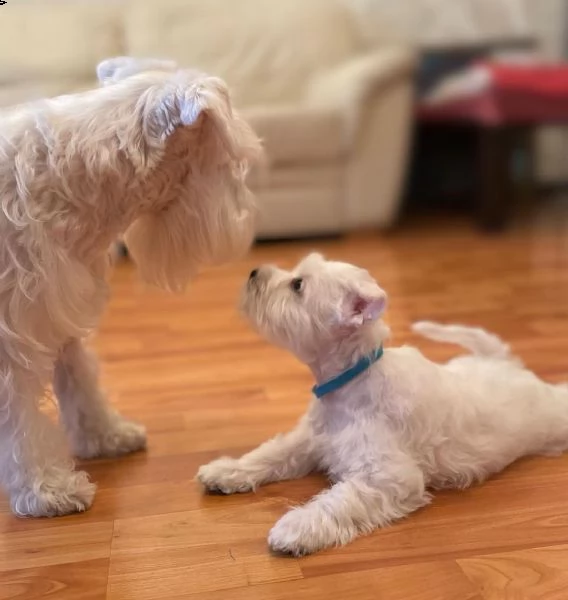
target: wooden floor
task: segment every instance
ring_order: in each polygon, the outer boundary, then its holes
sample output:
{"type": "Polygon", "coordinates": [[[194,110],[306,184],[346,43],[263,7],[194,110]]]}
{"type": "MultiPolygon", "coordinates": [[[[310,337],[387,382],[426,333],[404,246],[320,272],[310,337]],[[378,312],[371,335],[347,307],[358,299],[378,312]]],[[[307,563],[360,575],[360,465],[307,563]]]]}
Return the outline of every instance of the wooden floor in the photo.
{"type": "Polygon", "coordinates": [[[507,338],[529,366],[550,381],[568,380],[568,233],[553,227],[530,227],[496,238],[480,236],[468,226],[451,227],[440,223],[433,228],[407,229],[386,237],[370,235],[319,243],[264,245],[256,248],[248,259],[238,265],[205,273],[183,297],[173,297],[142,287],[130,265],[119,267],[114,275],[114,296],[96,343],[104,364],[105,382],[123,413],[148,425],[149,451],[120,460],[91,462],[84,466],[100,487],[93,508],[85,514],[50,520],[19,520],[9,514],[6,498],[0,498],[0,599],[155,600],[195,598],[206,600],[346,599],[367,600],[566,600],[568,596],[568,457],[526,459],[484,485],[464,492],[439,493],[432,505],[393,526],[340,548],[297,560],[270,556],[265,541],[270,526],[294,503],[303,502],[326,485],[320,477],[271,485],[256,493],[231,497],[203,496],[193,477],[199,465],[223,453],[239,454],[294,424],[306,407],[312,382],[308,371],[291,356],[264,343],[242,322],[234,306],[238,291],[249,270],[260,261],[279,261],[288,266],[315,246],[329,255],[368,267],[391,296],[389,320],[395,334],[392,343],[415,342],[430,358],[447,359],[456,349],[425,342],[409,334],[409,323],[418,317],[482,325],[507,338]]]}

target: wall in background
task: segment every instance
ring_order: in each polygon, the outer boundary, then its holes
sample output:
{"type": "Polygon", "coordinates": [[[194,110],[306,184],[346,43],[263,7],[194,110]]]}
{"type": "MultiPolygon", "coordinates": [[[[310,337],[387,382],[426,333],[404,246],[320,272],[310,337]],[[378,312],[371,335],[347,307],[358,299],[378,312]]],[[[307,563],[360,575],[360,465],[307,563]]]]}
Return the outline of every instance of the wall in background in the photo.
{"type": "MultiPolygon", "coordinates": [[[[542,54],[548,59],[557,60],[563,59],[568,61],[568,2],[564,0],[523,0],[528,17],[540,41],[542,54]]],[[[545,183],[564,182],[568,181],[568,128],[551,127],[544,129],[539,137],[539,158],[538,171],[540,179],[545,183]]]]}
{"type": "MultiPolygon", "coordinates": [[[[370,40],[384,40],[384,37],[403,40],[423,48],[483,43],[505,37],[510,38],[526,36],[532,28],[525,9],[525,2],[537,2],[538,0],[340,0],[346,5],[353,9],[360,17],[361,26],[365,29],[370,40]]],[[[539,0],[545,3],[550,0],[539,0]]]]}

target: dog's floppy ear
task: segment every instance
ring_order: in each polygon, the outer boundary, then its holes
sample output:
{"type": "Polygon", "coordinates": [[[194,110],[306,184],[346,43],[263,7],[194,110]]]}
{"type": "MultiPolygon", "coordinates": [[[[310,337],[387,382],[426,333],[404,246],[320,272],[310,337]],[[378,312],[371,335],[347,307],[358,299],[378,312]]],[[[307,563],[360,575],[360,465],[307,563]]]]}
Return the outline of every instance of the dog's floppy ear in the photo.
{"type": "Polygon", "coordinates": [[[174,61],[155,59],[142,59],[125,56],[120,56],[107,59],[99,63],[96,70],[99,83],[104,86],[109,85],[138,73],[152,70],[156,71],[176,71],[177,65],[174,61]]]}
{"type": "Polygon", "coordinates": [[[224,156],[230,160],[254,163],[262,162],[264,156],[261,142],[248,124],[233,111],[227,87],[222,79],[189,71],[184,71],[173,74],[156,93],[152,94],[147,103],[143,120],[146,139],[150,144],[164,142],[178,127],[201,125],[202,131],[200,142],[202,158],[213,167],[224,156]]]}
{"type": "Polygon", "coordinates": [[[365,281],[360,281],[348,289],[342,308],[341,324],[352,327],[358,327],[366,323],[375,321],[384,313],[387,303],[387,294],[374,280],[370,279],[365,281]]]}

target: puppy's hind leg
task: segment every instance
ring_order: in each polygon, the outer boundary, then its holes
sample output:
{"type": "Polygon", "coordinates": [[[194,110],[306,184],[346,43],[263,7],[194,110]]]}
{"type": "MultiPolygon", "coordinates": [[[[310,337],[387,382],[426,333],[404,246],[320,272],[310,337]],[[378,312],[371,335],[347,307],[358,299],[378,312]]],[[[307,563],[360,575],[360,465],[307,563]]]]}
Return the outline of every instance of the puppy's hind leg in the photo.
{"type": "Polygon", "coordinates": [[[75,471],[63,433],[39,408],[39,402],[44,390],[41,382],[30,373],[15,372],[0,364],[0,482],[9,494],[13,512],[19,516],[50,517],[86,510],[92,503],[96,487],[90,482],[86,473],[75,471]]]}
{"type": "Polygon", "coordinates": [[[253,490],[260,485],[277,481],[299,478],[315,470],[317,466],[317,458],[310,428],[304,418],[296,428],[288,433],[280,435],[270,440],[238,459],[226,457],[219,458],[200,468],[197,474],[197,478],[208,491],[229,494],[237,492],[245,492],[253,490]]]}
{"type": "Polygon", "coordinates": [[[124,419],[110,406],[104,394],[99,387],[96,360],[86,350],[80,340],[73,339],[64,347],[56,363],[54,378],[54,390],[60,406],[61,419],[70,439],[73,451],[78,458],[90,458],[104,456],[117,456],[146,448],[146,431],[142,426],[124,419]]]}
{"type": "Polygon", "coordinates": [[[554,384],[550,384],[551,393],[546,400],[542,400],[538,406],[539,410],[531,414],[531,426],[537,434],[537,450],[533,453],[548,456],[558,456],[568,451],[568,382],[554,384]]]}

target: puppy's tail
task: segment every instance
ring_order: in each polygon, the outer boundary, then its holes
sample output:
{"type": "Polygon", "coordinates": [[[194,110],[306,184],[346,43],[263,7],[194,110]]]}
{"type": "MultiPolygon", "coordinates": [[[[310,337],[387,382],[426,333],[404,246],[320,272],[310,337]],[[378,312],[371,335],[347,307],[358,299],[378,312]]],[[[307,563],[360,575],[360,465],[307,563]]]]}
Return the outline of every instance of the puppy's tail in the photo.
{"type": "Polygon", "coordinates": [[[432,322],[424,321],[413,323],[412,330],[420,334],[429,339],[440,342],[452,343],[463,347],[471,351],[474,355],[488,357],[505,359],[511,358],[510,347],[502,341],[499,337],[480,328],[475,328],[457,325],[444,325],[432,322]]]}

